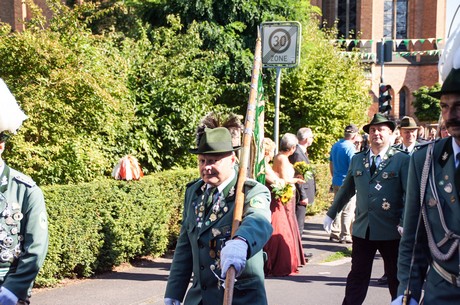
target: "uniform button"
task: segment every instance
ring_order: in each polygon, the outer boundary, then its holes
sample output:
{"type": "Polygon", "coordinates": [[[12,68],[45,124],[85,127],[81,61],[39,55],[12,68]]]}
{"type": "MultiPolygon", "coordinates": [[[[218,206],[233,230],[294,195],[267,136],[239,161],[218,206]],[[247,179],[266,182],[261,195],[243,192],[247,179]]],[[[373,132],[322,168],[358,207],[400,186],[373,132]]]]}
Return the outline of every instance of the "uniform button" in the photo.
{"type": "Polygon", "coordinates": [[[203,266],[204,265],[200,266],[200,270],[204,270],[206,268],[203,266]]]}

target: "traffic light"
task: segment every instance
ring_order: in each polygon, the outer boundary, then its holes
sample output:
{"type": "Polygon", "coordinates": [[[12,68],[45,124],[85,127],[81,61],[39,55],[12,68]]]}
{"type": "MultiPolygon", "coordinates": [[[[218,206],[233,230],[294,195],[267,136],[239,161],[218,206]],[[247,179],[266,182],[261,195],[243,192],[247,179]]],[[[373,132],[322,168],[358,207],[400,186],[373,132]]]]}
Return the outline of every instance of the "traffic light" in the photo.
{"type": "Polygon", "coordinates": [[[392,97],[390,91],[392,87],[389,85],[381,84],[379,88],[379,111],[380,113],[385,114],[388,112],[392,110],[391,103],[392,97]]]}
{"type": "Polygon", "coordinates": [[[385,62],[392,62],[393,42],[393,41],[389,40],[391,41],[385,41],[383,44],[383,48],[382,46],[382,42],[377,42],[377,48],[376,46],[377,56],[377,61],[380,65],[381,64],[385,62]]]}

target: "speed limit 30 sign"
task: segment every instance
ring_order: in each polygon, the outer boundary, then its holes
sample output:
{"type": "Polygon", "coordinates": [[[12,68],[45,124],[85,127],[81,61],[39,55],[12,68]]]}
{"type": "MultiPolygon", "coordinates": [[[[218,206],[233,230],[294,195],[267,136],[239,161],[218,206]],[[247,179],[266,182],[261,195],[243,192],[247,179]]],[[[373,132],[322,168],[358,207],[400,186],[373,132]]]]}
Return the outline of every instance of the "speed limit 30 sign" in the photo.
{"type": "Polygon", "coordinates": [[[265,67],[276,66],[292,67],[298,65],[300,54],[301,26],[299,22],[267,22],[262,24],[262,62],[265,67]]]}

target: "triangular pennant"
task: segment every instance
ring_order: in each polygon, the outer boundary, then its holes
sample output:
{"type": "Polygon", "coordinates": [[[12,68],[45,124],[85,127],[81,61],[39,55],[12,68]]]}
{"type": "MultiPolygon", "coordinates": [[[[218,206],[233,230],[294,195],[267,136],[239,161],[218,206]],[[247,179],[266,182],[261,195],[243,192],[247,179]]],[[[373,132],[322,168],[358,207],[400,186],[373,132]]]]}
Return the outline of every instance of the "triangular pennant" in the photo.
{"type": "Polygon", "coordinates": [[[404,39],[403,42],[406,46],[407,47],[409,47],[409,41],[411,40],[407,39],[404,39]]]}
{"type": "Polygon", "coordinates": [[[409,40],[411,41],[414,46],[418,41],[418,39],[413,39],[409,40]]]}
{"type": "Polygon", "coordinates": [[[399,47],[400,43],[401,45],[402,39],[396,39],[395,41],[394,39],[395,45],[395,47],[399,47]]]}
{"type": "Polygon", "coordinates": [[[425,39],[419,39],[419,40],[422,45],[425,41],[425,39]]]}

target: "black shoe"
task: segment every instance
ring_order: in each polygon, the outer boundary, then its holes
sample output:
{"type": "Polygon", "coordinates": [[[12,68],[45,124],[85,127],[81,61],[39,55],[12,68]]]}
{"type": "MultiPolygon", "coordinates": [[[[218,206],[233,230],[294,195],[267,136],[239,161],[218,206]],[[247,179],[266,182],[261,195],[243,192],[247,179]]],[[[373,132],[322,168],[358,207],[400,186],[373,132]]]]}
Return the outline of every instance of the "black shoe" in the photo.
{"type": "Polygon", "coordinates": [[[382,277],[377,280],[377,283],[380,285],[387,285],[388,283],[387,275],[385,273],[382,277]]]}
{"type": "Polygon", "coordinates": [[[307,258],[311,258],[313,255],[313,253],[307,252],[308,253],[304,253],[304,257],[307,258]]]}
{"type": "Polygon", "coordinates": [[[339,242],[340,241],[339,238],[333,237],[331,236],[329,239],[330,241],[335,242],[339,242]]]}

